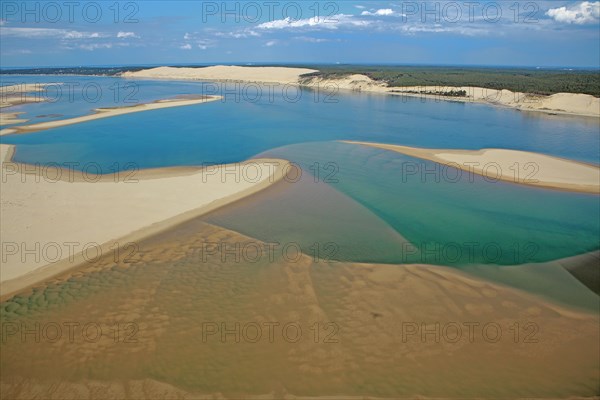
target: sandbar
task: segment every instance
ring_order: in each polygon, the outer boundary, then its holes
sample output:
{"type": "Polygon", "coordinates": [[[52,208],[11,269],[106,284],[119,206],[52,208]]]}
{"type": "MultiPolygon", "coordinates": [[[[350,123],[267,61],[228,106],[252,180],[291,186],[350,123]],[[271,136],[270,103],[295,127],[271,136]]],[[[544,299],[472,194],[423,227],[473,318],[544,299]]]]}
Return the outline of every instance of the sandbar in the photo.
{"type": "Polygon", "coordinates": [[[33,132],[41,130],[50,129],[89,121],[121,115],[167,108],[193,105],[205,103],[221,99],[221,96],[201,96],[197,98],[179,98],[159,100],[154,102],[134,105],[132,106],[109,108],[101,108],[95,109],[93,114],[86,115],[78,117],[60,120],[43,122],[34,124],[8,128],[0,130],[0,136],[4,135],[33,132]]]}
{"type": "Polygon", "coordinates": [[[27,122],[27,119],[24,119],[17,117],[24,112],[5,112],[4,109],[15,106],[33,103],[44,102],[45,98],[42,96],[36,96],[28,95],[28,93],[39,92],[49,85],[55,85],[56,83],[38,83],[34,84],[20,84],[0,86],[0,125],[17,124],[27,122]]]}
{"type": "Polygon", "coordinates": [[[100,253],[127,247],[133,250],[136,241],[259,191],[283,178],[283,171],[288,165],[288,161],[272,159],[257,159],[239,163],[205,167],[165,168],[134,173],[123,171],[115,180],[115,175],[93,176],[70,170],[57,179],[56,170],[29,165],[25,173],[23,164],[11,163],[10,158],[14,147],[0,144],[0,154],[2,158],[2,178],[0,194],[0,211],[3,218],[0,230],[2,241],[2,258],[0,268],[0,293],[2,297],[74,267],[100,253]],[[77,175],[79,179],[64,179],[77,175]],[[84,247],[88,248],[87,254],[83,254],[84,247]]]}
{"type": "Polygon", "coordinates": [[[393,151],[414,157],[420,158],[481,175],[492,181],[500,180],[512,183],[570,191],[600,194],[600,167],[594,165],[567,159],[532,152],[502,149],[460,150],[442,149],[432,149],[377,143],[350,141],[343,142],[368,146],[393,151]]]}

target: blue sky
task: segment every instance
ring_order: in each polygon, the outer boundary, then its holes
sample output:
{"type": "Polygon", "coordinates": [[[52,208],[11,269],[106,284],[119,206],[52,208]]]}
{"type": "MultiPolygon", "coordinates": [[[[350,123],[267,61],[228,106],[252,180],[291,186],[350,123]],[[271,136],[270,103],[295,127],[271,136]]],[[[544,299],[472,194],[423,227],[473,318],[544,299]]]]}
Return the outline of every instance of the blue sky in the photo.
{"type": "Polygon", "coordinates": [[[60,66],[210,63],[363,63],[550,66],[600,67],[600,1],[348,1],[151,1],[5,1],[1,3],[0,26],[0,44],[1,66],[60,66]]]}

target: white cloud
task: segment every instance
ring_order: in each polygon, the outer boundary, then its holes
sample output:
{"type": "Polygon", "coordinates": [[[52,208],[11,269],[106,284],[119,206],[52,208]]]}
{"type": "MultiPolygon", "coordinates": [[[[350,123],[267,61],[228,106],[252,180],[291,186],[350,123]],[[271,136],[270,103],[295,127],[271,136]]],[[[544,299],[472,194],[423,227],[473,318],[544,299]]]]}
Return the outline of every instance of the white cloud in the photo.
{"type": "Polygon", "coordinates": [[[370,24],[370,22],[361,20],[354,19],[352,15],[342,14],[339,14],[328,17],[311,17],[313,18],[295,20],[289,17],[281,20],[276,20],[263,23],[257,26],[258,29],[273,30],[308,28],[317,28],[336,29],[340,26],[365,26],[370,24]]]}
{"type": "Polygon", "coordinates": [[[550,9],[545,14],[560,23],[579,24],[577,25],[596,23],[600,21],[600,1],[593,2],[585,1],[584,2],[568,7],[562,7],[550,9]]]}
{"type": "Polygon", "coordinates": [[[443,26],[439,24],[425,25],[408,25],[402,24],[395,27],[396,30],[408,35],[414,35],[418,33],[447,33],[465,36],[482,36],[487,35],[491,32],[486,29],[473,26],[443,26]]]}
{"type": "Polygon", "coordinates": [[[98,32],[86,32],[62,29],[48,28],[23,28],[1,27],[0,30],[0,35],[4,37],[14,37],[36,39],[50,38],[69,39],[83,39],[109,37],[109,35],[97,33],[98,32]]]}
{"type": "Polygon", "coordinates": [[[91,51],[98,49],[109,49],[113,47],[111,43],[102,43],[98,44],[85,44],[79,45],[79,48],[86,50],[91,51]]]}
{"type": "Polygon", "coordinates": [[[320,43],[332,41],[330,39],[320,38],[309,37],[303,36],[297,36],[299,37],[294,37],[294,39],[306,42],[313,43],[320,43]]]}
{"type": "Polygon", "coordinates": [[[265,43],[266,48],[267,47],[271,47],[277,44],[279,42],[276,40],[272,40],[265,43]]]}
{"type": "Polygon", "coordinates": [[[364,9],[367,7],[360,5],[355,5],[354,7],[358,9],[364,9]]]}
{"type": "Polygon", "coordinates": [[[133,32],[123,32],[119,31],[117,35],[117,38],[138,38],[140,37],[133,32]]]}
{"type": "Polygon", "coordinates": [[[363,11],[360,15],[367,16],[400,16],[402,15],[395,12],[391,9],[379,9],[373,12],[367,11],[363,11]]]}
{"type": "Polygon", "coordinates": [[[232,38],[238,39],[242,38],[253,37],[257,37],[261,36],[261,34],[251,29],[247,29],[242,31],[226,32],[215,32],[214,35],[219,37],[232,38]]]}
{"type": "Polygon", "coordinates": [[[199,49],[205,50],[211,47],[214,47],[216,43],[216,41],[209,39],[198,39],[196,42],[199,49]]]}
{"type": "Polygon", "coordinates": [[[194,46],[202,50],[205,50],[216,45],[217,41],[213,39],[209,39],[200,37],[198,32],[190,33],[186,31],[184,38],[187,42],[179,47],[185,50],[191,50],[194,46]]]}

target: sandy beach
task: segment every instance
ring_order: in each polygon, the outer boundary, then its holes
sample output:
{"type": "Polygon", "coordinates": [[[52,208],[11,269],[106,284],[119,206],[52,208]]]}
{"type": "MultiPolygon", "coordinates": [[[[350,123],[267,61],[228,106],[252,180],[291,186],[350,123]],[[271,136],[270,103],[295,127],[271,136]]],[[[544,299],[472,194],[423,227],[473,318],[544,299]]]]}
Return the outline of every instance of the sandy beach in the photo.
{"type": "Polygon", "coordinates": [[[343,142],[368,146],[392,151],[450,166],[481,175],[487,178],[491,181],[500,180],[512,183],[578,192],[591,193],[600,193],[600,168],[593,165],[537,153],[503,149],[461,150],[439,149],[431,149],[376,143],[349,141],[343,142]]]}
{"type": "Polygon", "coordinates": [[[318,77],[303,77],[302,75],[319,71],[310,69],[279,67],[212,66],[201,68],[186,68],[160,67],[133,72],[125,72],[120,76],[128,78],[146,78],[184,80],[190,79],[197,80],[230,81],[294,84],[310,87],[336,87],[343,90],[432,98],[451,101],[476,102],[526,111],[542,112],[552,114],[565,114],[592,117],[600,117],[600,99],[590,95],[569,93],[562,93],[546,96],[477,87],[425,86],[390,87],[386,83],[375,81],[365,75],[355,74],[340,78],[332,79],[325,79],[318,77]],[[433,93],[442,93],[462,90],[466,92],[466,97],[449,97],[433,93]]]}
{"type": "Polygon", "coordinates": [[[121,115],[154,110],[174,107],[187,106],[206,103],[220,99],[220,96],[202,96],[199,98],[179,98],[159,100],[151,103],[147,103],[130,106],[110,108],[99,108],[92,111],[95,113],[78,117],[67,119],[46,122],[9,128],[0,130],[0,136],[21,133],[26,133],[65,126],[94,120],[112,117],[121,115]]]}
{"type": "Polygon", "coordinates": [[[134,248],[131,243],[261,190],[282,178],[282,172],[288,165],[286,161],[264,159],[204,168],[182,168],[147,170],[136,174],[124,172],[115,180],[115,175],[106,175],[102,179],[84,175],[77,171],[63,171],[62,179],[56,179],[56,172],[30,165],[28,173],[23,172],[22,165],[10,162],[12,146],[0,145],[2,159],[1,210],[3,222],[1,226],[2,246],[2,263],[1,267],[2,297],[68,269],[98,254],[96,248],[101,252],[118,252],[118,248],[125,246],[124,255],[134,248]],[[239,173],[226,175],[221,173],[226,167],[229,172],[233,169],[239,173]],[[35,249],[27,256],[26,249],[35,249]],[[65,181],[68,175],[76,178],[65,181]],[[84,247],[88,248],[87,254],[83,253],[84,247]]]}

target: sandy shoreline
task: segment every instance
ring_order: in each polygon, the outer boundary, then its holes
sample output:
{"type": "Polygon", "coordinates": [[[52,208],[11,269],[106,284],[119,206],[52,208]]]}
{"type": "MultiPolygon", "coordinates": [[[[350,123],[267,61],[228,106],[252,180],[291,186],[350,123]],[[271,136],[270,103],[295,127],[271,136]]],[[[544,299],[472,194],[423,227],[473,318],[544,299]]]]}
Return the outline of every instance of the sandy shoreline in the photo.
{"type": "Polygon", "coordinates": [[[194,105],[219,100],[221,96],[200,96],[202,97],[192,99],[188,98],[184,99],[177,98],[161,100],[149,103],[139,104],[132,106],[109,108],[103,108],[93,109],[94,113],[78,117],[67,119],[37,123],[29,125],[7,128],[0,130],[0,136],[5,135],[24,133],[28,133],[42,130],[55,128],[79,123],[121,115],[167,108],[194,105]]]}
{"type": "Polygon", "coordinates": [[[257,192],[282,179],[288,164],[286,160],[258,159],[239,163],[200,168],[167,168],[143,171],[133,177],[124,172],[116,182],[112,175],[99,180],[76,171],[67,171],[72,175],[80,177],[67,181],[43,175],[51,175],[47,170],[25,173],[18,171],[19,164],[11,163],[12,146],[0,145],[2,160],[2,183],[0,211],[3,216],[1,228],[2,244],[2,263],[0,269],[0,299],[77,266],[101,254],[113,252],[121,258],[134,251],[137,241],[257,192]],[[223,174],[234,169],[239,172],[235,174],[223,174]]]}
{"type": "Polygon", "coordinates": [[[352,141],[342,141],[345,143],[356,144],[388,150],[446,165],[483,176],[492,181],[500,180],[512,183],[547,188],[586,193],[600,194],[600,167],[576,161],[531,152],[501,149],[463,150],[437,149],[420,148],[387,144],[352,141]]]}
{"type": "Polygon", "coordinates": [[[5,109],[11,107],[32,103],[45,102],[44,98],[36,96],[30,96],[26,93],[38,92],[42,91],[46,86],[54,84],[46,83],[37,84],[18,84],[14,85],[0,86],[0,125],[17,124],[29,121],[18,117],[25,112],[6,112],[5,109]]]}
{"type": "Polygon", "coordinates": [[[549,96],[544,96],[525,93],[476,87],[428,86],[392,87],[383,82],[374,81],[366,75],[356,74],[334,79],[325,79],[318,77],[303,77],[303,75],[319,71],[309,69],[280,67],[212,66],[214,67],[192,68],[159,67],[133,72],[125,72],[120,75],[125,78],[145,78],[183,80],[200,80],[275,83],[286,85],[296,85],[310,87],[332,87],[345,90],[437,99],[448,101],[475,102],[525,111],[542,112],[548,114],[561,114],[590,117],[600,117],[600,99],[590,95],[569,93],[560,93],[549,96]],[[451,97],[440,94],[431,94],[462,90],[466,92],[466,97],[451,97]]]}

